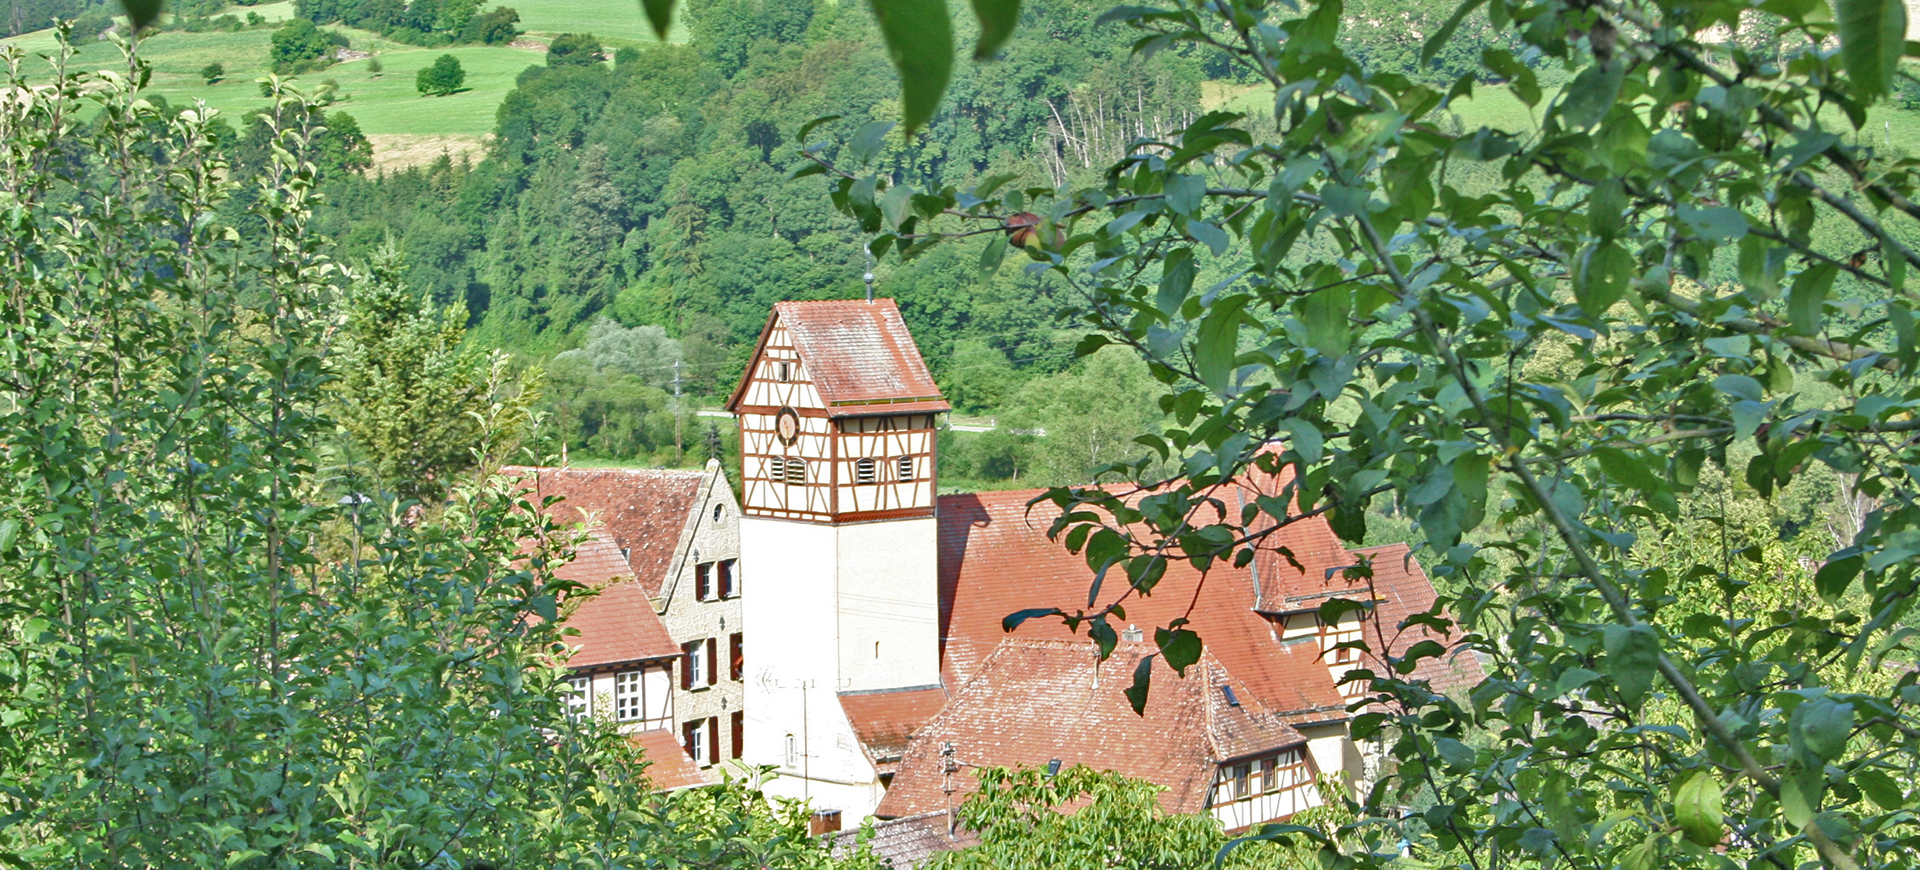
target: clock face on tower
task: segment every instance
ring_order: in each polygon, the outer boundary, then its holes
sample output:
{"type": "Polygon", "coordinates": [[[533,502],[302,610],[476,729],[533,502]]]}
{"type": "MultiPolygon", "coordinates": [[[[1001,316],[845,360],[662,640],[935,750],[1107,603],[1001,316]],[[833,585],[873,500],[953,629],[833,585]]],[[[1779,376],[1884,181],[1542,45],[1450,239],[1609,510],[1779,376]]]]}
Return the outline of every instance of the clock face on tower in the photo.
{"type": "Polygon", "coordinates": [[[781,442],[790,446],[796,441],[799,431],[799,422],[797,413],[791,407],[783,407],[778,411],[776,419],[776,433],[781,442]]]}

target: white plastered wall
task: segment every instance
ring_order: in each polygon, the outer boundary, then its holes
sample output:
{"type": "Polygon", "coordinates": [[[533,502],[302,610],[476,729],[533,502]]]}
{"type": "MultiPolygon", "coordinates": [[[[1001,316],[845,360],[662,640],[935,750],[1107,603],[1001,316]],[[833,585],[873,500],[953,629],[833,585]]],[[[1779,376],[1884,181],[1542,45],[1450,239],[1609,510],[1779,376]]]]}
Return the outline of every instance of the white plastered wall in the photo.
{"type": "Polygon", "coordinates": [[[1320,774],[1343,776],[1349,784],[1363,781],[1364,773],[1360,752],[1351,740],[1345,722],[1336,722],[1326,724],[1298,727],[1301,734],[1308,738],[1308,750],[1314,764],[1320,774]]]}
{"type": "Polygon", "coordinates": [[[863,691],[939,685],[937,521],[931,517],[837,526],[839,554],[838,600],[839,691],[863,691]]]}
{"type": "Polygon", "coordinates": [[[741,521],[741,563],[754,582],[750,592],[742,596],[746,673],[745,763],[775,767],[779,777],[764,784],[768,794],[809,800],[818,809],[840,809],[849,823],[872,811],[878,782],[872,766],[859,746],[837,698],[838,656],[836,604],[838,534],[833,526],[744,516],[741,521]],[[786,737],[795,738],[795,759],[787,758],[786,737]]]}

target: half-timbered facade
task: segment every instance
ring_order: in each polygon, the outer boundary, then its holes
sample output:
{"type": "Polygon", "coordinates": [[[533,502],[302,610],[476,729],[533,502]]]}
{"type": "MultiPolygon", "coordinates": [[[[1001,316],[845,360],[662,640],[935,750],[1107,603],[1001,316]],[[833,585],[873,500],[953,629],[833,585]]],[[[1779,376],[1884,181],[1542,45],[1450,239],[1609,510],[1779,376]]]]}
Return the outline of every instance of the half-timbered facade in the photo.
{"type": "Polygon", "coordinates": [[[740,558],[740,507],[718,462],[709,462],[705,470],[507,467],[503,472],[523,482],[530,502],[544,505],[558,524],[587,528],[590,542],[565,570],[594,586],[612,583],[600,602],[588,603],[587,616],[602,614],[593,627],[601,635],[631,634],[651,625],[662,629],[647,664],[597,663],[591,674],[578,671],[570,709],[576,714],[611,719],[624,730],[671,730],[693,765],[717,781],[717,766],[741,758],[745,733],[742,593],[746,580],[740,558]],[[607,606],[616,598],[621,604],[617,620],[607,606]]]}
{"type": "Polygon", "coordinates": [[[866,302],[785,302],[777,304],[744,377],[728,406],[738,419],[741,437],[743,507],[748,516],[830,523],[848,523],[932,516],[934,512],[936,415],[949,409],[927,372],[891,299],[866,302]]]}
{"type": "Polygon", "coordinates": [[[755,593],[745,601],[747,675],[746,760],[779,772],[766,789],[858,818],[872,811],[885,788],[841,702],[846,697],[937,689],[940,685],[935,443],[937,416],[948,410],[893,300],[777,302],[728,408],[739,422],[742,455],[741,560],[755,572],[755,593]]]}
{"type": "MultiPolygon", "coordinates": [[[[746,600],[746,763],[778,772],[762,787],[853,823],[864,816],[913,817],[940,809],[978,787],[970,772],[978,765],[1087,765],[1148,779],[1166,788],[1161,800],[1169,811],[1212,815],[1230,830],[1282,819],[1323,802],[1319,779],[1364,780],[1369,767],[1347,732],[1352,696],[1335,685],[1358,662],[1342,644],[1376,637],[1370,626],[1430,607],[1434,590],[1404,550],[1361,555],[1344,548],[1322,519],[1306,519],[1270,535],[1254,565],[1214,566],[1204,582],[1190,562],[1171,564],[1161,585],[1191,593],[1133,597],[1112,658],[1099,662],[1094,643],[1052,619],[1030,619],[1009,632],[1002,619],[1027,608],[1082,609],[1092,576],[1084,561],[1045,534],[1056,514],[1037,491],[937,495],[936,431],[944,403],[892,300],[777,303],[728,407],[739,421],[741,441],[740,559],[754,573],[755,591],[746,600]],[[1166,625],[1183,619],[1205,638],[1201,665],[1180,677],[1158,660],[1145,716],[1134,714],[1120,691],[1155,652],[1142,627],[1166,625]],[[1331,625],[1319,624],[1319,607],[1331,596],[1362,602],[1331,625]],[[1348,570],[1371,555],[1374,582],[1355,582],[1366,570],[1348,570]]],[[[1219,496],[1244,503],[1286,496],[1283,479],[1251,473],[1221,485],[1219,496]]],[[[1387,652],[1396,654],[1422,635],[1394,631],[1387,652]]]]}

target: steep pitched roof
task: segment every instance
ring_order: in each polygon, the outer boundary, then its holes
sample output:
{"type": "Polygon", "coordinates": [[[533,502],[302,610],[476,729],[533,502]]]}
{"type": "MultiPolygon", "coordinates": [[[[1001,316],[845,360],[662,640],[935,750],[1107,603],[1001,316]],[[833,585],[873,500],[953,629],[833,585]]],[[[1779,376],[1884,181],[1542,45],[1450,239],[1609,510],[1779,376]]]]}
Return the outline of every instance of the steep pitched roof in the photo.
{"type": "MultiPolygon", "coordinates": [[[[865,844],[884,866],[898,870],[906,870],[926,863],[939,853],[970,847],[979,843],[977,834],[964,828],[949,833],[949,814],[943,809],[905,817],[877,821],[872,826],[872,838],[865,844]]],[[[853,854],[860,844],[861,828],[848,828],[830,836],[832,853],[837,858],[845,858],[853,854]]]]}
{"type": "MultiPolygon", "coordinates": [[[[804,366],[832,417],[882,413],[934,412],[951,410],[931,376],[893,299],[866,300],[778,301],[759,342],[762,349],[776,321],[785,327],[804,366]]],[[[734,410],[754,372],[749,367],[726,406],[734,410]]]]}
{"type": "Polygon", "coordinates": [[[647,592],[635,583],[623,583],[601,589],[599,593],[580,601],[576,609],[562,618],[564,625],[579,633],[563,640],[574,652],[565,664],[571,668],[580,669],[675,657],[682,653],[651,606],[647,592]]]}
{"type": "MultiPolygon", "coordinates": [[[[1049,503],[1026,507],[1041,489],[943,496],[939,500],[940,596],[943,669],[950,687],[966,683],[1005,636],[1001,621],[1006,615],[1028,608],[1058,607],[1069,612],[1085,609],[1093,573],[1082,558],[1044,534],[1059,509],[1049,503]]],[[[1345,719],[1344,703],[1315,648],[1280,646],[1266,622],[1255,611],[1254,573],[1219,563],[1204,575],[1185,560],[1171,563],[1154,594],[1129,596],[1124,605],[1128,622],[1147,632],[1183,616],[1200,635],[1208,652],[1249,686],[1268,707],[1299,722],[1345,719]]],[[[1074,637],[1059,620],[1042,618],[1027,621],[1014,632],[1015,637],[1074,637]]],[[[1304,546],[1302,559],[1309,572],[1324,572],[1330,559],[1304,546]]],[[[1123,589],[1111,574],[1100,603],[1111,601],[1123,589]]],[[[1275,533],[1280,539],[1313,524],[1309,521],[1275,533]]],[[[1236,511],[1229,496],[1225,509],[1236,511]]]]}
{"type": "Polygon", "coordinates": [[[657,790],[666,791],[707,785],[707,780],[693,760],[687,755],[681,743],[671,732],[664,730],[648,730],[629,736],[627,740],[641,748],[650,763],[644,773],[657,790]]]}
{"type": "Polygon", "coordinates": [[[563,500],[547,508],[556,524],[568,525],[584,523],[607,531],[625,555],[636,579],[651,597],[659,597],[684,530],[690,525],[707,472],[692,470],[613,468],[596,469],[508,466],[501,473],[520,480],[527,487],[527,497],[537,508],[547,497],[560,496],[563,500]]]}
{"type": "MultiPolygon", "coordinates": [[[[1438,633],[1423,625],[1402,627],[1409,616],[1429,611],[1438,596],[1407,544],[1400,543],[1354,550],[1355,555],[1371,559],[1374,589],[1378,596],[1376,611],[1378,625],[1385,634],[1391,655],[1403,655],[1415,644],[1428,639],[1450,648],[1454,639],[1438,633]]],[[[1476,651],[1462,647],[1450,649],[1445,656],[1420,660],[1413,673],[1414,678],[1427,680],[1434,691],[1444,694],[1469,689],[1485,677],[1486,668],[1476,651]]]]}
{"type": "Polygon", "coordinates": [[[947,699],[946,689],[935,687],[895,691],[842,694],[838,698],[863,748],[880,773],[891,773],[917,730],[941,710],[947,699]]]}
{"type": "Polygon", "coordinates": [[[945,807],[942,744],[952,743],[962,771],[951,776],[957,802],[979,787],[969,769],[980,766],[1044,765],[1057,758],[1066,766],[1082,764],[1154,782],[1168,789],[1159,798],[1167,811],[1189,813],[1203,810],[1218,762],[1252,753],[1304,744],[1305,738],[1252,697],[1241,697],[1239,707],[1226,704],[1220,685],[1249,689],[1208,653],[1181,679],[1157,656],[1152,663],[1152,684],[1143,715],[1135,715],[1122,691],[1139,661],[1156,649],[1148,642],[1122,642],[1107,662],[1097,663],[1092,643],[1082,640],[1008,638],[981,665],[979,671],[915,737],[875,815],[902,817],[945,807]]]}
{"type": "Polygon", "coordinates": [[[614,540],[603,528],[589,531],[586,539],[572,549],[571,560],[554,567],[554,574],[557,578],[574,581],[596,588],[611,584],[632,583],[636,580],[633,571],[614,540]]]}

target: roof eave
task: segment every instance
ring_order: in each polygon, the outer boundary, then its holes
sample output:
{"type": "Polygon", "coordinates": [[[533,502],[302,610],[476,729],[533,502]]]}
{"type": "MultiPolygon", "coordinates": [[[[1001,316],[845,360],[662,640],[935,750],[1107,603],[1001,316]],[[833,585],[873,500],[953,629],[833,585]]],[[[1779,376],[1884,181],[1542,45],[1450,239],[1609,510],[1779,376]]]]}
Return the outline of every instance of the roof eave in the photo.
{"type": "Polygon", "coordinates": [[[739,381],[723,408],[729,412],[737,415],[739,403],[751,381],[754,370],[754,362],[760,358],[770,337],[772,328],[779,316],[779,302],[775,304],[757,341],[753,351],[749,356],[739,381]]]}

